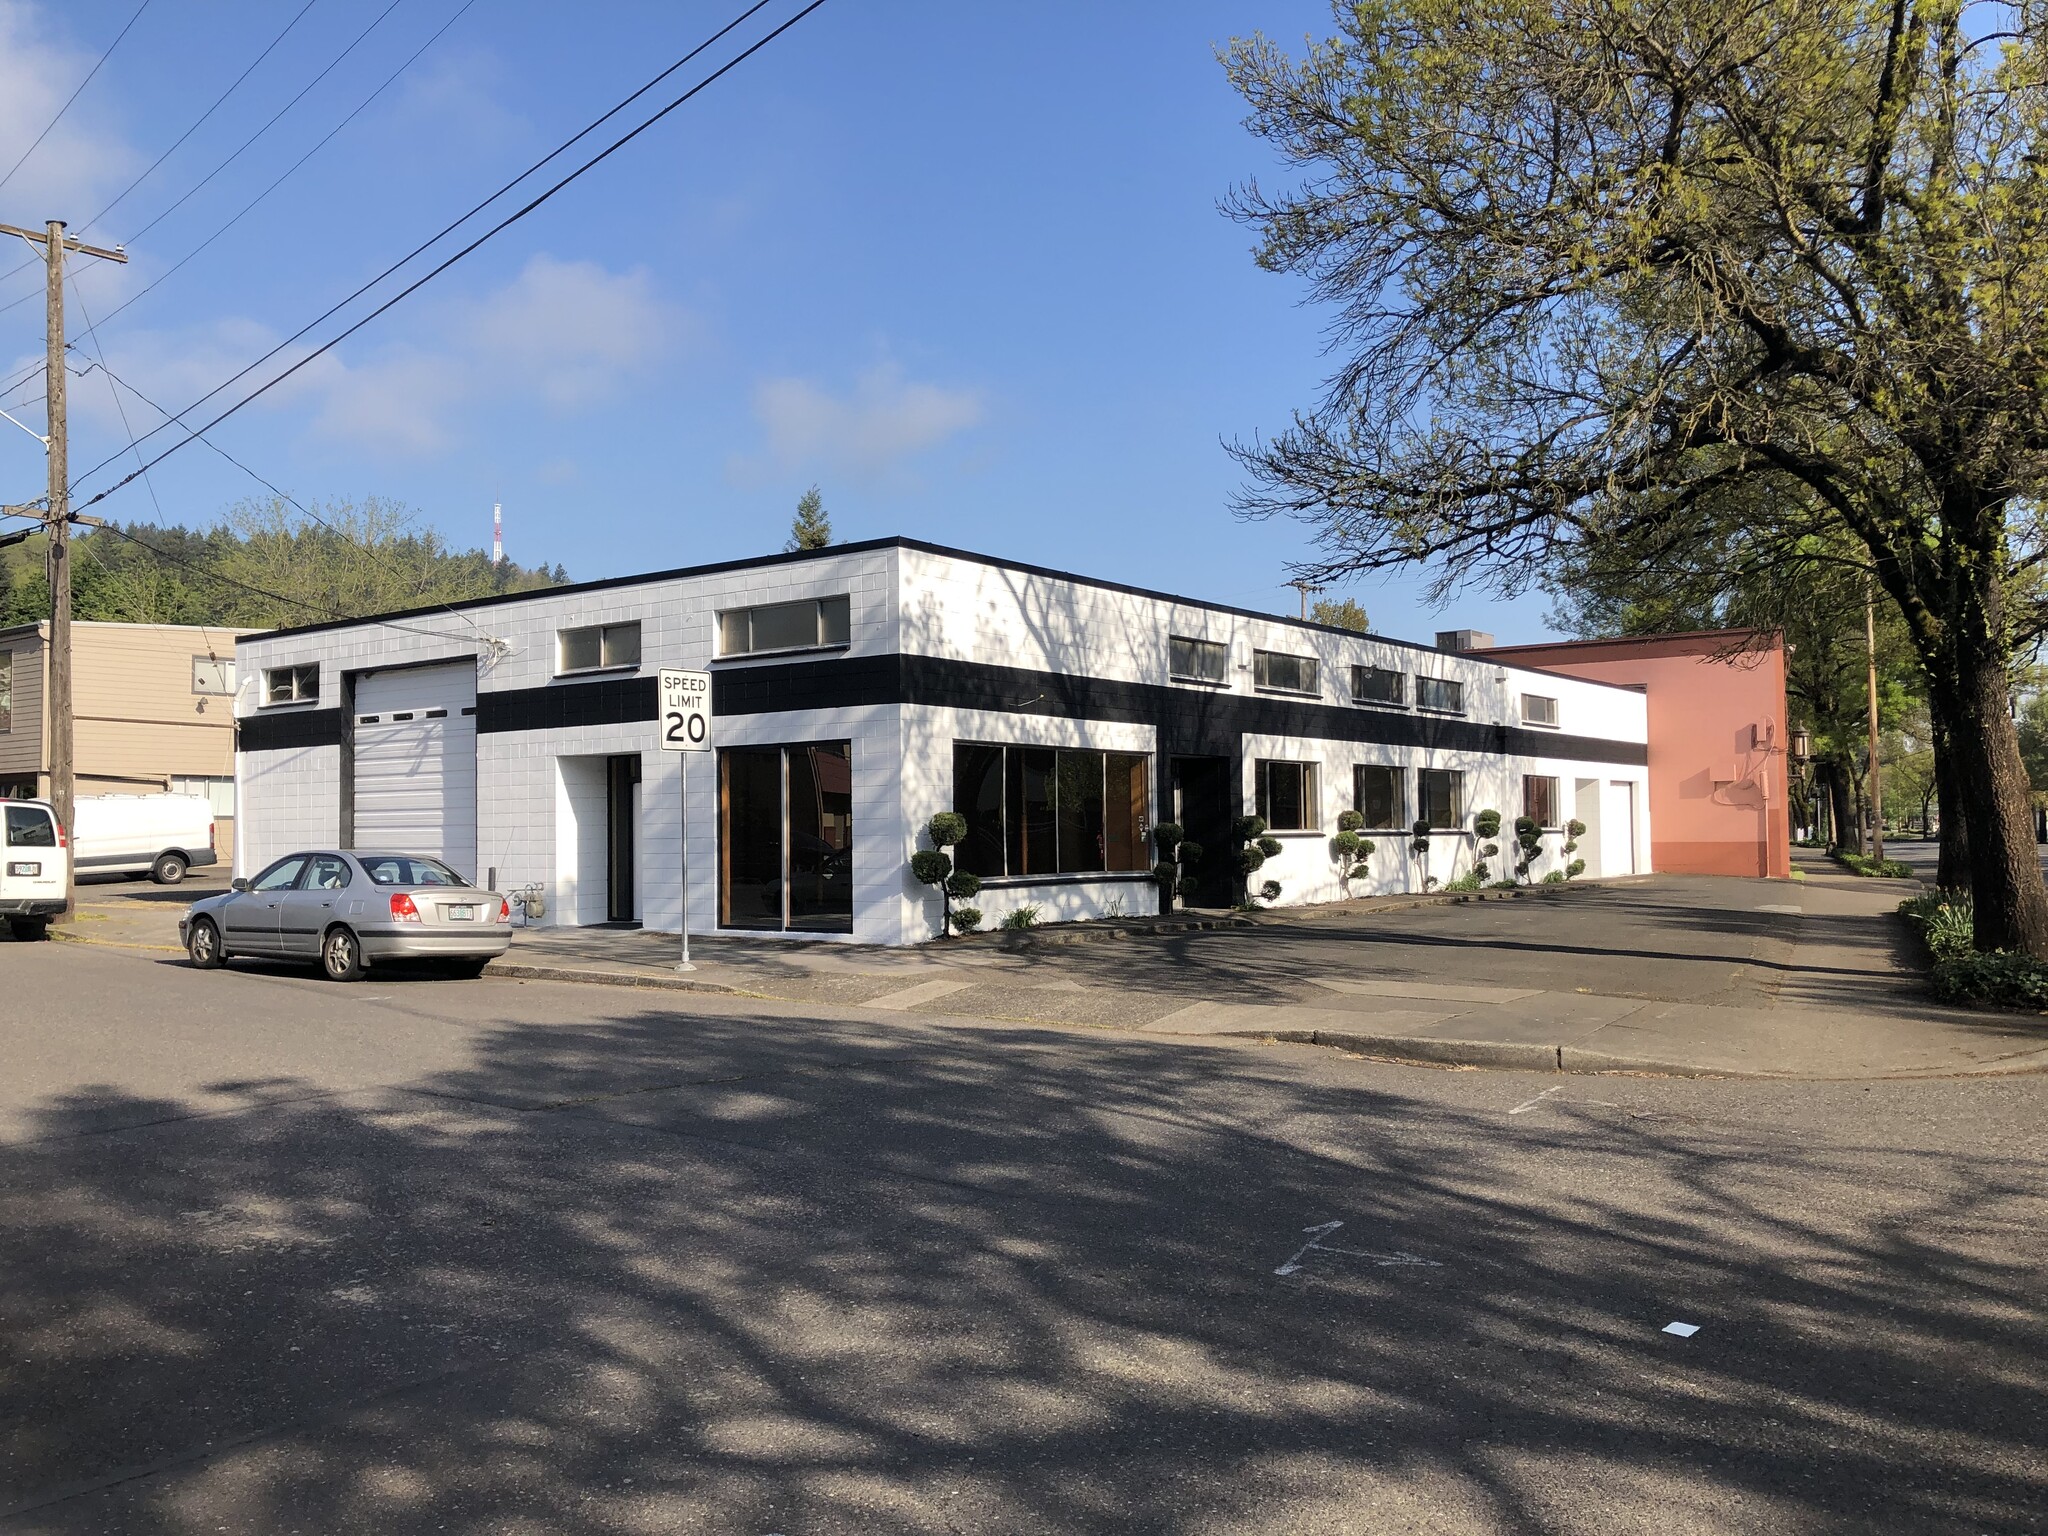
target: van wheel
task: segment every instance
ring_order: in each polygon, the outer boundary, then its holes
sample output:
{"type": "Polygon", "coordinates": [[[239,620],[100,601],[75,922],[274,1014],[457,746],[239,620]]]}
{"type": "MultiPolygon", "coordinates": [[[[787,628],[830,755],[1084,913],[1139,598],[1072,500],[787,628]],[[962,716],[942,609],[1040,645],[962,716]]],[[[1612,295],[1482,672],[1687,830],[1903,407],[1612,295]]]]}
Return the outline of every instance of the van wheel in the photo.
{"type": "Polygon", "coordinates": [[[161,885],[175,885],[183,880],[187,871],[187,864],[183,856],[173,853],[165,853],[155,863],[150,872],[150,879],[161,885]]]}
{"type": "Polygon", "coordinates": [[[9,917],[8,922],[11,935],[16,942],[36,942],[48,939],[48,919],[35,917],[9,917]]]}
{"type": "Polygon", "coordinates": [[[193,922],[188,938],[188,954],[193,967],[203,969],[220,968],[225,962],[218,931],[211,919],[199,918],[193,922]]]}
{"type": "Polygon", "coordinates": [[[322,942],[321,951],[322,970],[328,979],[340,982],[357,981],[363,974],[360,943],[356,935],[346,927],[336,927],[328,931],[322,942]]]}

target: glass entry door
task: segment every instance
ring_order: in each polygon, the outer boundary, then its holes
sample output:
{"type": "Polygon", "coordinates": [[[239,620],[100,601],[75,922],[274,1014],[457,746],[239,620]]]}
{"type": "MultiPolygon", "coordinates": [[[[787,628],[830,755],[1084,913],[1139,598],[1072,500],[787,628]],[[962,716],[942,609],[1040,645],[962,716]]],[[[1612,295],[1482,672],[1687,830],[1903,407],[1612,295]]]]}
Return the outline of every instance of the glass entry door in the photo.
{"type": "Polygon", "coordinates": [[[728,749],[720,753],[720,923],[722,927],[798,931],[849,932],[853,931],[851,765],[850,741],[790,746],[728,749]]]}

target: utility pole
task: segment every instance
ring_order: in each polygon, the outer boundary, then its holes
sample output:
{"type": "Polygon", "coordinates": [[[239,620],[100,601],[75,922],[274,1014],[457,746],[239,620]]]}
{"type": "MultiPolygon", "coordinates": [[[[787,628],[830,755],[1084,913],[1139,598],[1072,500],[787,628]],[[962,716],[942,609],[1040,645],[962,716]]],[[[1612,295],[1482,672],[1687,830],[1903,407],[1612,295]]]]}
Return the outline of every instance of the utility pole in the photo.
{"type": "MultiPolygon", "coordinates": [[[[67,837],[74,831],[75,772],[72,682],[70,528],[74,520],[68,504],[68,437],[63,290],[66,249],[125,264],[125,251],[88,246],[64,235],[65,221],[49,220],[41,233],[0,223],[0,232],[43,246],[46,268],[47,439],[48,491],[43,527],[48,535],[47,568],[52,607],[48,667],[51,800],[67,837]]],[[[66,908],[59,921],[70,920],[72,880],[67,877],[66,908]]]]}
{"type": "Polygon", "coordinates": [[[1285,584],[1297,590],[1300,596],[1300,618],[1305,621],[1309,616],[1308,606],[1311,594],[1319,594],[1327,589],[1324,585],[1311,582],[1304,578],[1298,578],[1285,584]]]}
{"type": "Polygon", "coordinates": [[[1879,751],[1878,695],[1874,629],[1874,600],[1870,578],[1866,575],[1866,623],[1868,698],[1869,781],[1872,819],[1872,858],[1880,865],[1883,860],[1881,769],[1879,751]]]}

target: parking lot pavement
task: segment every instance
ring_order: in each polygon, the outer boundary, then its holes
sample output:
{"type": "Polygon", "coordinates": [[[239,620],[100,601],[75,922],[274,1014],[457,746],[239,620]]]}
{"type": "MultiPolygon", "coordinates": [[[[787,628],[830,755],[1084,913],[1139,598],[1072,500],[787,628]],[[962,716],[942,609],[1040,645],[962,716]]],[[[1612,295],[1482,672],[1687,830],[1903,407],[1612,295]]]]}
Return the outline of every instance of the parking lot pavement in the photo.
{"type": "Polygon", "coordinates": [[[198,972],[137,952],[42,944],[11,953],[0,1023],[0,1245],[0,1529],[42,1532],[1060,1532],[2039,1532],[2048,1506],[2048,1331],[2043,1331],[2048,1079],[1861,1084],[1664,1081],[1422,1071],[1319,1052],[880,1016],[869,1010],[493,980],[332,986],[279,972],[198,972]]]}

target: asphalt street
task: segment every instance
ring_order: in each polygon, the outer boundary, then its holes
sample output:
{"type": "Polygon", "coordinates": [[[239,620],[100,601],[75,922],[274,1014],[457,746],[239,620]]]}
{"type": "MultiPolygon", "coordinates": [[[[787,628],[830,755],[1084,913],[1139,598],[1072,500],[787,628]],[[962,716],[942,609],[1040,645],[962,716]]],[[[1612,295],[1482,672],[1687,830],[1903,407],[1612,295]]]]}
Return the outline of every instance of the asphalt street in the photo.
{"type": "Polygon", "coordinates": [[[196,973],[170,957],[49,943],[0,949],[0,1317],[0,1530],[46,1532],[2008,1532],[2048,1530],[2048,1330],[2043,1327],[2048,1078],[1859,1084],[1584,1078],[1394,1067],[1313,1048],[1161,1039],[538,983],[381,978],[347,989],[285,972],[196,973]]]}

